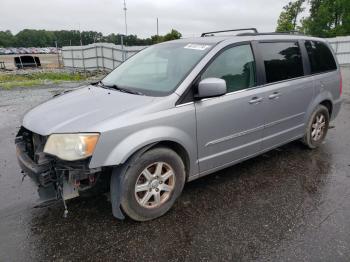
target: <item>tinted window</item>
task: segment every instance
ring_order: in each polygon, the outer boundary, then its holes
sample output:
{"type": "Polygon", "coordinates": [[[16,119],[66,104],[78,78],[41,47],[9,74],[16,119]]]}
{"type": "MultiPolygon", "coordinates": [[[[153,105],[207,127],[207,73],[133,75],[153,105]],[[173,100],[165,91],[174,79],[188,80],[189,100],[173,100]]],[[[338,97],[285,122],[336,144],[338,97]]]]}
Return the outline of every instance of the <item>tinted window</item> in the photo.
{"type": "Polygon", "coordinates": [[[228,92],[231,92],[240,90],[255,86],[256,85],[255,68],[255,63],[254,59],[250,45],[243,45],[239,46],[233,47],[222,52],[209,66],[203,74],[201,78],[202,79],[213,77],[218,78],[224,79],[226,82],[228,92]]]}
{"type": "Polygon", "coordinates": [[[317,73],[334,70],[337,68],[335,60],[331,52],[327,46],[324,43],[320,42],[310,41],[306,41],[305,44],[306,50],[307,50],[311,68],[311,73],[317,73]]]}
{"type": "Polygon", "coordinates": [[[265,67],[266,75],[266,79],[267,83],[275,82],[298,77],[303,76],[303,71],[302,58],[299,46],[297,42],[277,42],[275,43],[261,43],[259,44],[261,52],[265,67]]]}

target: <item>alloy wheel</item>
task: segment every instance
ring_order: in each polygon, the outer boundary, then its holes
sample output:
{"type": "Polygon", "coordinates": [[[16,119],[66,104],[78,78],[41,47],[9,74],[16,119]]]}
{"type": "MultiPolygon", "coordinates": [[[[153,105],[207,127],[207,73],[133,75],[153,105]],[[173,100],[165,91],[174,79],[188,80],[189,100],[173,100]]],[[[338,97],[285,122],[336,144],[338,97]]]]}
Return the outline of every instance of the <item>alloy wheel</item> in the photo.
{"type": "Polygon", "coordinates": [[[154,208],[158,207],[168,200],[175,186],[175,176],[173,168],[168,164],[164,162],[155,162],[145,168],[138,177],[135,186],[135,196],[137,201],[142,207],[147,208],[154,208]]]}
{"type": "Polygon", "coordinates": [[[319,114],[317,114],[312,125],[311,134],[311,136],[314,141],[318,141],[319,140],[323,137],[325,129],[326,123],[326,117],[321,113],[319,114]]]}

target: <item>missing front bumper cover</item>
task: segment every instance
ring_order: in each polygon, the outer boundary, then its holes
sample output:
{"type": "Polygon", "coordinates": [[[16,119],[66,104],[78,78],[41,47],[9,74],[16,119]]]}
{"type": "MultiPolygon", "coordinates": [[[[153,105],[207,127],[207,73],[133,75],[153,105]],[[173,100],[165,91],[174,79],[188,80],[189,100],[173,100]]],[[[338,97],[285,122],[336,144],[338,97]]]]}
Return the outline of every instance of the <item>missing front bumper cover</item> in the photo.
{"type": "MultiPolygon", "coordinates": [[[[79,192],[88,191],[92,188],[98,186],[98,190],[104,190],[105,184],[105,178],[101,183],[100,175],[102,172],[102,168],[89,169],[90,158],[77,161],[63,161],[51,156],[45,154],[42,151],[46,139],[22,127],[19,132],[15,141],[17,158],[22,171],[32,179],[38,187],[38,193],[41,200],[45,201],[62,199],[65,209],[64,217],[67,215],[67,206],[65,201],[80,196],[79,192]]],[[[108,179],[109,183],[109,176],[102,176],[108,179]]],[[[103,170],[108,172],[108,167],[103,170]]]]}

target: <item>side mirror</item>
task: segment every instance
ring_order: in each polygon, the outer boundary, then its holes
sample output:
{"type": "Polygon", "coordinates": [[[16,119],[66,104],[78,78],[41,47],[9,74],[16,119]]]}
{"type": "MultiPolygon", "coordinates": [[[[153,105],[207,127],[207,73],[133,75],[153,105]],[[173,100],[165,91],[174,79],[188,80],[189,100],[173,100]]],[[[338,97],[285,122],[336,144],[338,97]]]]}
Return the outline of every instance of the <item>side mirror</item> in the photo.
{"type": "Polygon", "coordinates": [[[197,98],[199,99],[204,98],[215,97],[220,96],[226,94],[227,90],[226,84],[225,80],[218,78],[206,78],[201,81],[198,85],[198,93],[196,97],[197,98]]]}

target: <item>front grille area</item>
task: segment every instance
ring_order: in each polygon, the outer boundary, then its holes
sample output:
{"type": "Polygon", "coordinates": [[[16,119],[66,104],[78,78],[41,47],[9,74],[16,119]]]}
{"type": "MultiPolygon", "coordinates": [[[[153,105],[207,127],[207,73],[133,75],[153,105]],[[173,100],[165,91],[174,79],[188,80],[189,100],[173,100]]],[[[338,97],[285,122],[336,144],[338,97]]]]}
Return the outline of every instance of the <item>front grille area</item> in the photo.
{"type": "Polygon", "coordinates": [[[16,137],[16,139],[21,139],[23,142],[25,151],[30,158],[35,162],[38,163],[41,154],[42,154],[46,141],[46,137],[42,136],[31,131],[23,127],[21,127],[16,137]]]}
{"type": "Polygon", "coordinates": [[[34,160],[34,154],[35,152],[33,140],[33,133],[30,131],[23,128],[24,129],[22,133],[22,138],[25,146],[25,150],[30,158],[33,160],[34,160]]]}

